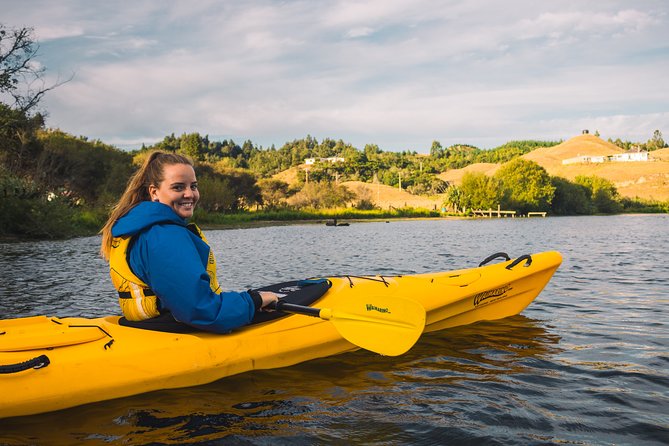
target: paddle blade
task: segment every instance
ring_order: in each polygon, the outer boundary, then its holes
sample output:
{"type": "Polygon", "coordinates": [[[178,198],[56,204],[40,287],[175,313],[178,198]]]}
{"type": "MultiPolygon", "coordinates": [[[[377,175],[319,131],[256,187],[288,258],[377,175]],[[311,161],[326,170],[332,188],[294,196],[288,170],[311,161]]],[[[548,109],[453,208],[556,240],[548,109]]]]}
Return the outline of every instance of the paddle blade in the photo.
{"type": "Polygon", "coordinates": [[[400,355],[408,351],[416,342],[424,330],[426,315],[424,307],[416,301],[404,297],[388,296],[373,296],[338,302],[335,308],[322,310],[321,317],[330,320],[345,339],[360,347],[383,355],[392,356],[400,355]]]}

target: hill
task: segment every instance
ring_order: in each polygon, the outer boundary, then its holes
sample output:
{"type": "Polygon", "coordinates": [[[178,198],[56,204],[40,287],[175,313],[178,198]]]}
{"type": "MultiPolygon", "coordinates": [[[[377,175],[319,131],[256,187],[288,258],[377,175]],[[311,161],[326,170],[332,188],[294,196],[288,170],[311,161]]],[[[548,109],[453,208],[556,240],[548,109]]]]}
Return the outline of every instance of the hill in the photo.
{"type": "Polygon", "coordinates": [[[301,166],[295,166],[283,171],[276,174],[272,176],[272,178],[283,181],[289,184],[289,185],[293,185],[297,183],[297,179],[299,170],[304,168],[301,166]]]}
{"type": "Polygon", "coordinates": [[[414,195],[406,191],[393,187],[381,184],[374,184],[357,181],[350,181],[341,183],[346,187],[358,195],[358,197],[367,197],[378,207],[382,209],[411,207],[414,208],[424,208],[432,210],[440,209],[444,199],[443,195],[438,195],[429,197],[414,195]]]}
{"type": "MultiPolygon", "coordinates": [[[[669,147],[650,153],[651,162],[617,162],[562,165],[562,160],[579,156],[594,156],[601,155],[606,156],[625,152],[622,149],[594,135],[578,135],[556,146],[539,148],[522,156],[522,158],[534,161],[546,169],[551,176],[558,176],[572,180],[577,176],[582,175],[590,176],[595,175],[613,182],[621,195],[631,198],[635,197],[665,201],[669,201],[669,147]]],[[[480,163],[468,166],[462,169],[455,169],[440,174],[439,178],[458,184],[466,172],[481,172],[492,176],[501,165],[486,163],[480,163]]]]}
{"type": "Polygon", "coordinates": [[[562,160],[579,156],[606,156],[625,152],[621,148],[594,135],[584,134],[572,138],[556,146],[539,148],[522,156],[522,158],[534,161],[546,168],[551,167],[562,166],[562,160]]]}
{"type": "Polygon", "coordinates": [[[460,185],[462,178],[466,173],[483,173],[489,176],[494,175],[501,166],[501,164],[491,163],[475,163],[460,169],[452,169],[437,175],[437,177],[452,184],[460,185]]]}
{"type": "MultiPolygon", "coordinates": [[[[424,208],[432,210],[440,208],[443,202],[443,196],[426,197],[414,195],[404,190],[399,190],[398,188],[380,184],[365,183],[360,181],[349,181],[341,183],[361,198],[367,198],[376,206],[382,209],[411,207],[414,208],[424,208]]],[[[292,185],[296,184],[299,170],[304,169],[307,165],[301,165],[286,170],[273,175],[273,178],[278,179],[292,185]]]]}

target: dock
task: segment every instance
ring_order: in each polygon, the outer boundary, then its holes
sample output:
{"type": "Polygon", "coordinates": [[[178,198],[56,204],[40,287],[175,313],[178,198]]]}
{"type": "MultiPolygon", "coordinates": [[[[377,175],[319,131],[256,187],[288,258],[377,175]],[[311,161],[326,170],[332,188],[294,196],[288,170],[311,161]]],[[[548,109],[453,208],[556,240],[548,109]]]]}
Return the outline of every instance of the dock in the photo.
{"type": "Polygon", "coordinates": [[[548,213],[546,212],[529,212],[525,215],[517,215],[517,211],[507,210],[503,210],[498,206],[497,210],[489,209],[485,210],[481,209],[476,210],[472,208],[471,213],[476,217],[484,217],[491,218],[495,217],[500,218],[505,218],[509,217],[514,218],[517,216],[522,217],[546,217],[548,213]]]}

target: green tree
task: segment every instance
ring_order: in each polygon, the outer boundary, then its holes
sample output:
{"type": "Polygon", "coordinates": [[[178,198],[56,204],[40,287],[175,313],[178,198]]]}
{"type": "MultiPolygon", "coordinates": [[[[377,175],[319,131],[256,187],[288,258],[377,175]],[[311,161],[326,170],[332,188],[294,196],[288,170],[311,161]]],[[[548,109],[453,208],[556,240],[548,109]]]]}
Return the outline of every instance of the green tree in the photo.
{"type": "Polygon", "coordinates": [[[185,155],[195,160],[202,160],[205,152],[205,145],[199,133],[192,133],[188,134],[183,134],[180,139],[179,151],[185,155]]]}
{"type": "Polygon", "coordinates": [[[619,194],[614,184],[610,180],[595,176],[576,176],[575,183],[586,187],[590,192],[591,201],[594,207],[594,212],[608,214],[617,213],[621,212],[623,208],[621,203],[619,194]]]}
{"type": "Polygon", "coordinates": [[[460,203],[460,207],[464,209],[496,209],[500,203],[503,196],[502,184],[497,178],[488,176],[482,173],[476,172],[468,172],[463,176],[460,188],[462,196],[460,203]]]}
{"type": "Polygon", "coordinates": [[[463,194],[461,188],[457,186],[453,185],[448,187],[445,198],[444,203],[444,207],[448,208],[456,212],[464,210],[463,201],[463,194]]]}
{"type": "Polygon", "coordinates": [[[375,144],[366,144],[364,148],[364,152],[366,159],[370,161],[376,159],[377,157],[381,152],[380,148],[375,144]]]}
{"type": "Polygon", "coordinates": [[[4,164],[12,174],[20,176],[31,176],[35,170],[37,158],[43,149],[37,139],[37,132],[44,124],[43,117],[39,114],[31,116],[22,110],[12,108],[0,102],[0,163],[4,164]]]}
{"type": "Polygon", "coordinates": [[[133,171],[131,155],[97,141],[93,142],[88,141],[84,138],[77,138],[60,131],[39,132],[39,139],[42,145],[43,149],[38,158],[36,167],[37,177],[48,193],[59,195],[63,200],[68,199],[73,203],[81,204],[83,199],[88,205],[97,205],[99,197],[104,197],[106,202],[113,201],[122,194],[127,180],[133,171]]]}
{"type": "Polygon", "coordinates": [[[593,213],[593,206],[591,200],[591,192],[589,188],[583,185],[575,183],[560,177],[551,177],[551,182],[555,189],[554,197],[551,203],[551,212],[557,215],[572,215],[576,214],[585,215],[593,213]]]}
{"type": "Polygon", "coordinates": [[[229,179],[210,172],[210,173],[199,174],[198,179],[198,187],[200,191],[200,199],[198,203],[198,208],[208,212],[223,212],[237,207],[236,203],[237,199],[231,186],[229,179]]]}
{"type": "Polygon", "coordinates": [[[648,151],[652,151],[660,149],[667,147],[667,145],[664,140],[662,134],[659,130],[655,130],[652,138],[646,143],[646,147],[648,151]]]}
{"type": "Polygon", "coordinates": [[[435,140],[432,143],[430,151],[430,157],[436,158],[440,158],[444,155],[444,151],[442,146],[440,142],[435,140]]]}
{"type": "Polygon", "coordinates": [[[556,189],[551,183],[550,177],[544,168],[535,162],[518,158],[503,165],[495,175],[503,185],[504,195],[501,205],[506,209],[515,210],[522,214],[531,211],[548,211],[556,189]]]}
{"type": "Polygon", "coordinates": [[[310,182],[304,186],[302,190],[297,193],[293,198],[295,206],[299,208],[311,208],[315,209],[343,207],[356,198],[356,195],[346,187],[341,185],[337,185],[330,182],[310,182]]]}
{"type": "Polygon", "coordinates": [[[289,185],[284,181],[268,178],[270,179],[263,179],[258,182],[261,192],[263,206],[267,209],[277,209],[285,206],[287,198],[289,197],[289,185]]]}

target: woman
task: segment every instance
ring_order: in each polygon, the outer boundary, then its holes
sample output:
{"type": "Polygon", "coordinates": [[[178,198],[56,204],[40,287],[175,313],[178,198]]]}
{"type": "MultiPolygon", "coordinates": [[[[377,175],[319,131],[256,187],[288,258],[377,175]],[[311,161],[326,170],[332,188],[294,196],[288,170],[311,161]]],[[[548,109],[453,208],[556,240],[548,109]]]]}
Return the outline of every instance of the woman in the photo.
{"type": "Polygon", "coordinates": [[[277,300],[277,296],[270,292],[221,292],[216,277],[216,264],[212,251],[198,227],[185,221],[192,216],[199,197],[196,177],[192,162],[184,156],[157,151],[150,154],[141,167],[131,178],[125,191],[102,230],[101,254],[110,264],[110,274],[114,285],[119,293],[119,300],[124,316],[131,321],[150,319],[169,312],[179,321],[199,329],[221,333],[249,323],[258,310],[277,300]]]}

